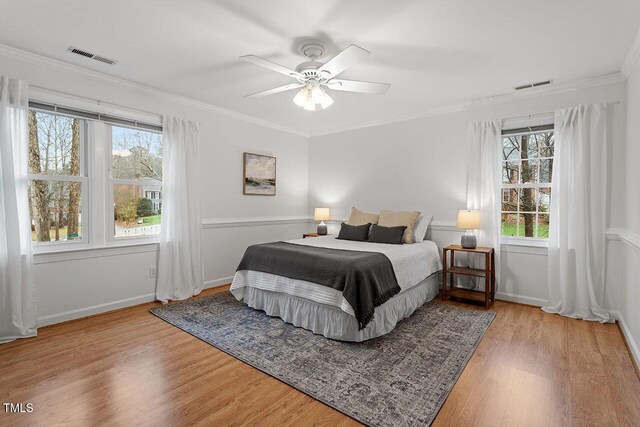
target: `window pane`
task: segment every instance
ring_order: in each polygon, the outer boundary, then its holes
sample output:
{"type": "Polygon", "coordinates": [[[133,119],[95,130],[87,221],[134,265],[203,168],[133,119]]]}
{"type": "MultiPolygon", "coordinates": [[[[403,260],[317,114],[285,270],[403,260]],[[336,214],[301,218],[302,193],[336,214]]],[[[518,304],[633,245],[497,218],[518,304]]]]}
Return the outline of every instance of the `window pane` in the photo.
{"type": "Polygon", "coordinates": [[[81,154],[80,149],[80,124],[81,120],[48,113],[30,111],[28,123],[29,127],[29,172],[33,174],[80,176],[80,165],[81,154]]]}
{"type": "Polygon", "coordinates": [[[519,211],[522,212],[536,212],[536,190],[532,188],[520,188],[519,191],[520,200],[519,211]]]}
{"type": "Polygon", "coordinates": [[[538,141],[535,134],[529,134],[525,144],[524,142],[522,148],[523,154],[527,155],[522,157],[523,159],[527,158],[531,159],[532,158],[538,158],[538,141]]]}
{"type": "Polygon", "coordinates": [[[547,214],[538,214],[537,228],[537,237],[542,238],[548,238],[549,236],[549,215],[547,214]]]}
{"type": "Polygon", "coordinates": [[[519,162],[503,162],[503,183],[509,183],[514,184],[518,182],[519,176],[519,162]]]}
{"type": "Polygon", "coordinates": [[[522,170],[521,174],[522,178],[522,183],[537,183],[538,175],[538,160],[522,160],[522,170]]]}
{"type": "Polygon", "coordinates": [[[501,216],[502,228],[502,235],[507,236],[517,236],[517,214],[513,214],[509,213],[507,214],[503,213],[501,216]]]}
{"type": "Polygon", "coordinates": [[[540,182],[543,183],[550,183],[552,178],[553,159],[542,159],[540,162],[540,182]]]}
{"type": "Polygon", "coordinates": [[[161,134],[153,132],[127,128],[112,126],[112,177],[118,179],[137,179],[144,178],[162,180],[162,138],[161,134]]]}
{"type": "Polygon", "coordinates": [[[537,197],[537,207],[539,213],[549,213],[549,209],[551,197],[551,188],[542,188],[538,190],[537,197]]]}
{"type": "Polygon", "coordinates": [[[518,209],[518,189],[502,189],[502,212],[516,212],[518,209]]]}
{"type": "Polygon", "coordinates": [[[538,134],[538,138],[540,147],[540,157],[554,157],[554,143],[555,141],[553,132],[546,132],[544,133],[538,134]]]}
{"type": "Polygon", "coordinates": [[[114,184],[114,234],[116,238],[126,237],[158,235],[161,229],[162,195],[159,181],[157,185],[140,185],[114,184]]]}
{"type": "Polygon", "coordinates": [[[520,144],[517,137],[507,137],[503,139],[503,160],[516,160],[520,159],[520,154],[519,150],[520,144]]]}
{"type": "Polygon", "coordinates": [[[32,234],[32,241],[43,242],[57,241],[80,240],[82,236],[81,193],[81,183],[74,182],[33,180],[29,184],[30,207],[32,234]]]}
{"type": "Polygon", "coordinates": [[[530,237],[535,237],[535,227],[536,213],[520,213],[519,230],[519,236],[530,237]]]}

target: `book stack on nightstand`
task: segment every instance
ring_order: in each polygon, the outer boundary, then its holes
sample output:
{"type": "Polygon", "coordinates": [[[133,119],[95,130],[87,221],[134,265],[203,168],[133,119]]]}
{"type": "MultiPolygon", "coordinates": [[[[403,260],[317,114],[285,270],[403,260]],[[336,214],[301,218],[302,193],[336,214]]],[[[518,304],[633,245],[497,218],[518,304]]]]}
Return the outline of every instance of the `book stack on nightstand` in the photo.
{"type": "Polygon", "coordinates": [[[485,308],[489,308],[491,304],[495,301],[495,252],[493,248],[487,247],[477,247],[473,249],[468,249],[458,245],[451,245],[443,249],[443,271],[442,300],[445,301],[451,297],[468,300],[484,302],[485,308]],[[464,252],[484,255],[485,259],[485,265],[484,269],[455,266],[455,252],[464,252]],[[477,277],[483,277],[485,280],[485,291],[480,291],[462,288],[455,286],[455,275],[461,275],[477,277]],[[449,276],[449,287],[447,287],[447,273],[449,276]],[[450,255],[450,263],[448,260],[448,255],[450,255]]]}

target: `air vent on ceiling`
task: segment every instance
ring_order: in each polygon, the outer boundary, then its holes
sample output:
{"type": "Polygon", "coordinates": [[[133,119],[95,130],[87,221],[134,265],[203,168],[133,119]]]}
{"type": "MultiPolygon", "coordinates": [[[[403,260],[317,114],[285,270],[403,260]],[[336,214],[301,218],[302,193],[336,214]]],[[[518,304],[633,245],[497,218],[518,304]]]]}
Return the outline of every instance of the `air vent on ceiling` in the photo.
{"type": "Polygon", "coordinates": [[[545,80],[547,81],[542,81],[534,83],[531,83],[514,87],[515,90],[520,90],[532,88],[540,86],[548,85],[552,83],[552,80],[545,80]]]}
{"type": "Polygon", "coordinates": [[[112,65],[116,63],[116,60],[109,59],[102,56],[96,55],[92,53],[73,47],[69,47],[68,50],[69,52],[82,56],[102,62],[108,64],[112,65]]]}

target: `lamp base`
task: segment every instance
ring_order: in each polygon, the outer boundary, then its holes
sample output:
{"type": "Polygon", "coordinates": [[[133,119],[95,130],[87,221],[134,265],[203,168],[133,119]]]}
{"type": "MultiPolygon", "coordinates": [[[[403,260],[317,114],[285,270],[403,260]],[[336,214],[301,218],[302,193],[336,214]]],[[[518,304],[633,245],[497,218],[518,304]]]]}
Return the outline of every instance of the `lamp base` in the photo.
{"type": "Polygon", "coordinates": [[[461,238],[461,246],[466,249],[475,249],[477,246],[477,239],[475,235],[471,234],[463,234],[461,238]]]}
{"type": "Polygon", "coordinates": [[[317,234],[320,235],[327,235],[327,226],[323,223],[325,222],[321,222],[317,227],[317,234]]]}

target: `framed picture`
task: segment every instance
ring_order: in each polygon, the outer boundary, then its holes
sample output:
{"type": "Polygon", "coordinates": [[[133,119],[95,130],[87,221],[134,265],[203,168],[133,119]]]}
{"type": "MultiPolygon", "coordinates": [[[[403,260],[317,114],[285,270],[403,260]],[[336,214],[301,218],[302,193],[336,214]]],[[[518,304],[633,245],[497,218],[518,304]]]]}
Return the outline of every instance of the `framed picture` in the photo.
{"type": "Polygon", "coordinates": [[[263,195],[276,196],[276,158],[274,157],[245,152],[243,155],[243,195],[263,195]]]}

